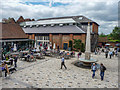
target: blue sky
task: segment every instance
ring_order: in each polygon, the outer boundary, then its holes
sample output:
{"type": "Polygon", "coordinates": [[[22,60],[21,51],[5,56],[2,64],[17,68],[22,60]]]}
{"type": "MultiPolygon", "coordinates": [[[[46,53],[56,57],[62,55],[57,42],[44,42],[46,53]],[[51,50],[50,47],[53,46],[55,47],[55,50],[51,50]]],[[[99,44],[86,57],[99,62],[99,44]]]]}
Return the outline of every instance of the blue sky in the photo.
{"type": "MultiPolygon", "coordinates": [[[[50,2],[24,2],[24,4],[31,5],[29,4],[36,5],[42,5],[49,6],[50,2]]],[[[51,1],[52,7],[63,6],[69,5],[69,3],[67,3],[55,2],[54,3],[52,2],[51,1]]]]}
{"type": "Polygon", "coordinates": [[[23,16],[25,18],[34,18],[36,20],[42,18],[58,17],[67,16],[79,15],[83,15],[92,20],[96,22],[100,25],[99,28],[99,33],[102,33],[107,34],[111,33],[114,27],[117,26],[118,26],[118,0],[105,0],[107,1],[101,0],[102,1],[94,0],[74,0],[75,1],[71,0],[2,0],[2,2],[0,6],[0,15],[3,15],[0,18],[1,21],[3,17],[4,18],[7,18],[12,17],[16,19],[16,20],[21,16],[23,16]]]}

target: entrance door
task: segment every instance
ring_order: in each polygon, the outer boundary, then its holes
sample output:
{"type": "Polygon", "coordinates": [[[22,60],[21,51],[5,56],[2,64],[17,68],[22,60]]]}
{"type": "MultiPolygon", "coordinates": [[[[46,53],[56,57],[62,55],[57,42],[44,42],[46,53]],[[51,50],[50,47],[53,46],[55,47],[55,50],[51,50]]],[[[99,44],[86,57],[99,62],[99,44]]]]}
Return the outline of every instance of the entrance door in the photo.
{"type": "Polygon", "coordinates": [[[67,50],[68,47],[68,43],[64,43],[63,45],[63,49],[67,50]]]}

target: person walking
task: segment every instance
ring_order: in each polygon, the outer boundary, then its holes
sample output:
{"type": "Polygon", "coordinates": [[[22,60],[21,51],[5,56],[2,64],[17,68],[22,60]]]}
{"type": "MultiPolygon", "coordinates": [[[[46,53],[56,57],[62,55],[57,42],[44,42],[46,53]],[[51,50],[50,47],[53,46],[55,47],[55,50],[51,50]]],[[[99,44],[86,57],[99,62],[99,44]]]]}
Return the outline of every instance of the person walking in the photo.
{"type": "Polygon", "coordinates": [[[80,50],[78,54],[78,60],[79,58],[80,56],[81,58],[81,54],[82,54],[80,50]]]}
{"type": "Polygon", "coordinates": [[[60,48],[59,50],[59,45],[57,45],[57,51],[59,54],[60,48]]]}
{"type": "Polygon", "coordinates": [[[96,65],[95,64],[94,62],[93,65],[91,67],[93,74],[92,73],[92,78],[96,77],[95,76],[95,73],[97,69],[96,65]]]}
{"type": "Polygon", "coordinates": [[[107,59],[108,55],[108,50],[106,50],[105,52],[105,56],[107,59]]]}
{"type": "Polygon", "coordinates": [[[104,73],[106,69],[106,67],[101,63],[100,68],[100,70],[101,82],[104,78],[104,73]]]}
{"type": "Polygon", "coordinates": [[[67,68],[65,64],[64,57],[65,56],[62,56],[61,63],[61,70],[63,65],[64,66],[66,70],[67,68]]]}
{"type": "Polygon", "coordinates": [[[109,51],[109,52],[110,60],[113,54],[112,51],[109,51]]]}
{"type": "Polygon", "coordinates": [[[15,55],[14,60],[14,64],[16,68],[17,66],[17,59],[18,59],[16,55],[15,55]]]}

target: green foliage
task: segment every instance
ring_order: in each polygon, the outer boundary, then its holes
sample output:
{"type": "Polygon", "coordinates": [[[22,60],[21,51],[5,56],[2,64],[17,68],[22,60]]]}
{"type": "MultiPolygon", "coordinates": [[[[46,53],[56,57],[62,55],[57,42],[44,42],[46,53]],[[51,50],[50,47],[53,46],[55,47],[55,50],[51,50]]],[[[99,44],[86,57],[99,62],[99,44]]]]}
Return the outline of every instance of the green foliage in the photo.
{"type": "Polygon", "coordinates": [[[71,49],[72,51],[73,43],[71,39],[69,42],[69,46],[71,49]]]}
{"type": "Polygon", "coordinates": [[[120,42],[120,40],[108,40],[111,42],[120,42]]]}
{"type": "Polygon", "coordinates": [[[98,36],[101,37],[105,37],[108,36],[103,33],[102,33],[98,36]]]}
{"type": "Polygon", "coordinates": [[[81,45],[81,52],[85,52],[85,44],[83,42],[81,45]]]}
{"type": "Polygon", "coordinates": [[[80,49],[83,53],[85,51],[85,47],[84,43],[81,43],[83,42],[79,39],[74,39],[74,46],[73,44],[74,50],[79,51],[80,49]]]}
{"type": "Polygon", "coordinates": [[[109,39],[114,40],[120,40],[120,27],[115,27],[112,32],[112,34],[111,32],[108,36],[109,39]]]}

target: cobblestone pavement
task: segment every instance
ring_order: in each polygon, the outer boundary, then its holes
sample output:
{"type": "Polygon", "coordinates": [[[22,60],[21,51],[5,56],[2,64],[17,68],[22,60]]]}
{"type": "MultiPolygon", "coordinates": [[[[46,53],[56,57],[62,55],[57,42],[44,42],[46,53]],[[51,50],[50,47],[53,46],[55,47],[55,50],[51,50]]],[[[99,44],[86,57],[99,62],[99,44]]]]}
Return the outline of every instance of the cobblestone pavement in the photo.
{"type": "MultiPolygon", "coordinates": [[[[111,58],[113,59],[106,59],[103,53],[100,55],[96,55],[92,54],[92,58],[97,59],[99,64],[102,62],[106,67],[107,69],[105,73],[105,76],[104,81],[101,81],[100,78],[99,71],[96,72],[96,76],[93,80],[92,77],[91,79],[92,73],[90,69],[85,69],[77,67],[72,64],[70,64],[78,59],[76,58],[72,58],[68,60],[65,61],[65,63],[68,69],[66,71],[64,68],[60,70],[61,60],[59,59],[48,57],[44,58],[46,59],[37,60],[36,62],[32,62],[18,61],[18,66],[17,71],[10,75],[9,77],[5,78],[4,77],[0,78],[1,80],[2,78],[2,88],[51,88],[49,87],[56,88],[117,88],[118,86],[118,58],[116,57],[111,58]]],[[[81,56],[84,57],[84,54],[81,56]]]]}

